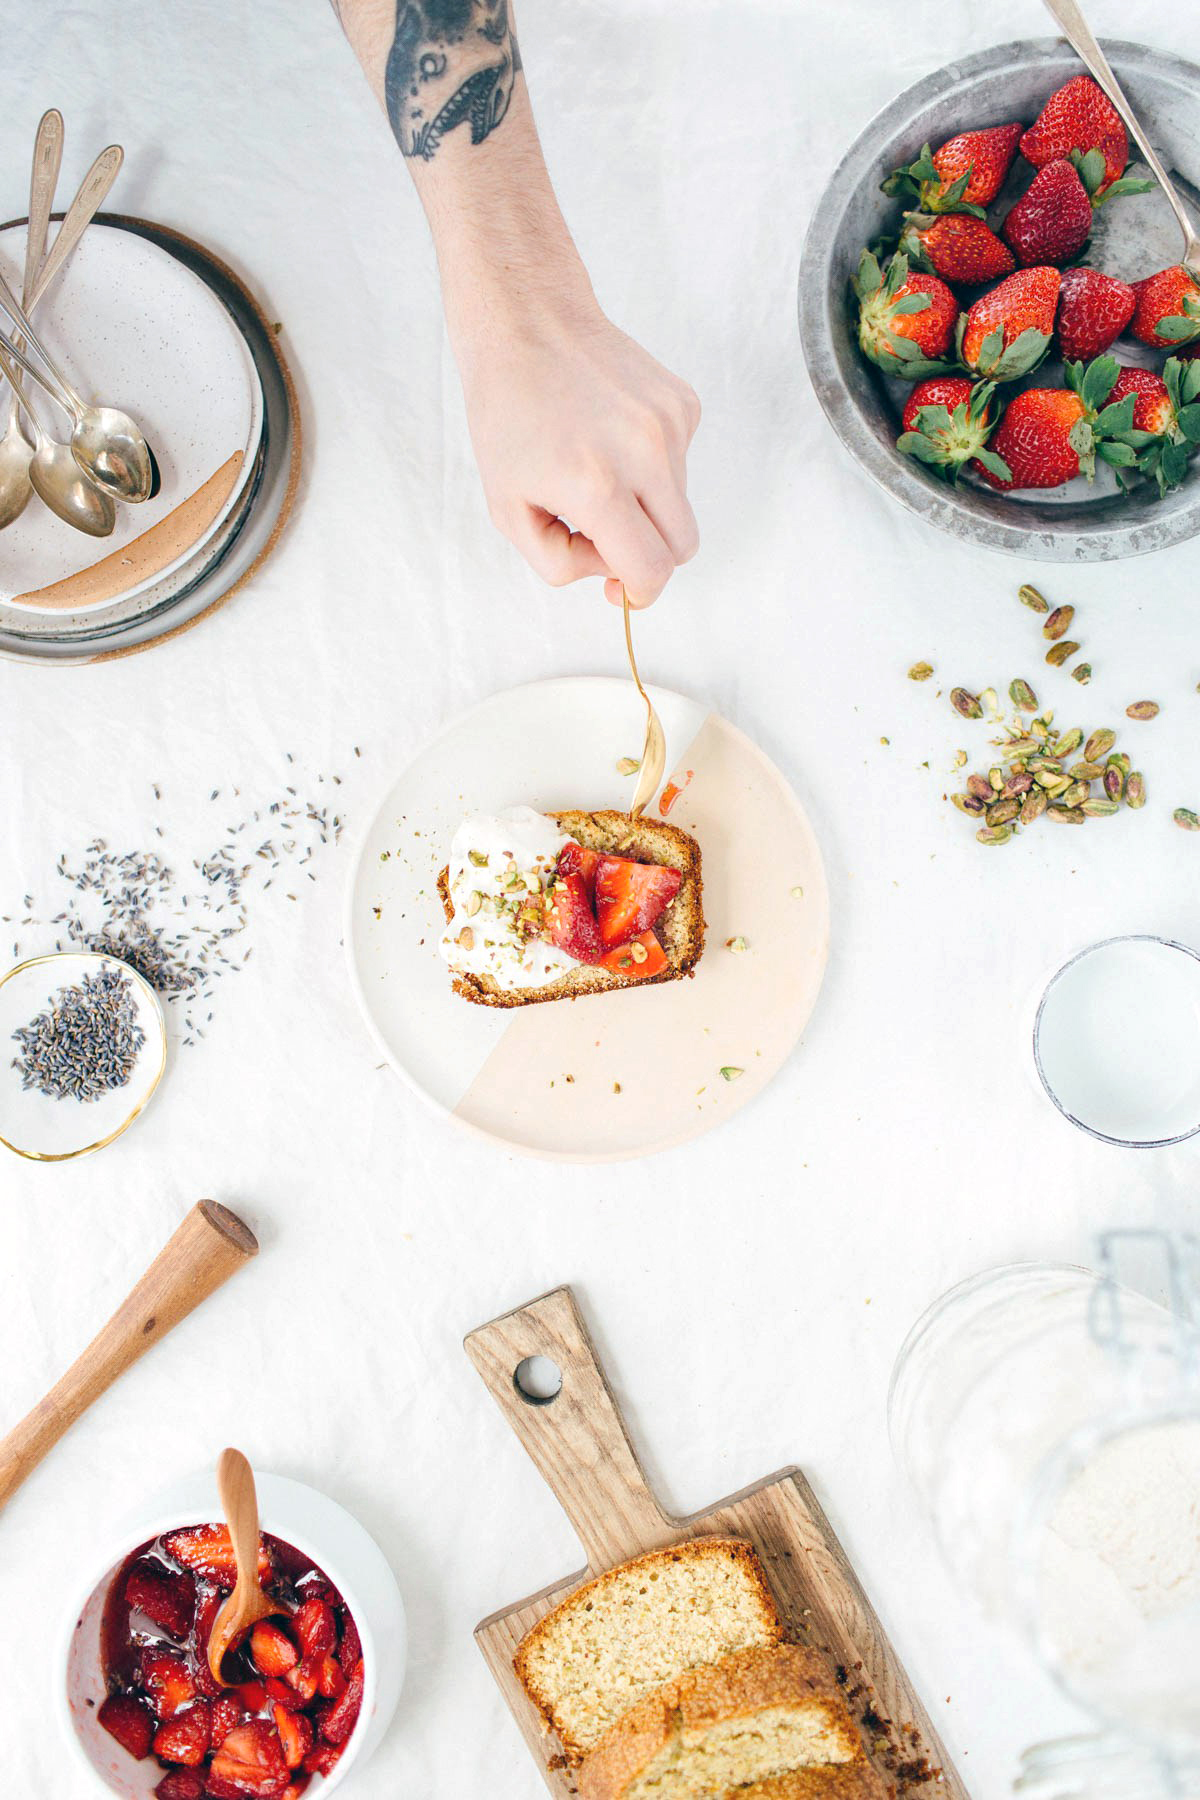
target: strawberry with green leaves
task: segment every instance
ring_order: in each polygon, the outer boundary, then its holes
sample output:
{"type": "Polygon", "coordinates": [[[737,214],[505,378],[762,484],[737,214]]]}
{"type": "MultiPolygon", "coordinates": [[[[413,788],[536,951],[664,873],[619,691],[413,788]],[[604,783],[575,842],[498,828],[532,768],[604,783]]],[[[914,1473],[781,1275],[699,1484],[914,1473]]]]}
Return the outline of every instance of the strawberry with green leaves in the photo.
{"type": "Polygon", "coordinates": [[[1175,265],[1134,284],[1135,304],[1130,329],[1139,340],[1158,349],[1174,349],[1200,338],[1200,283],[1184,265],[1175,265]]]}
{"type": "Polygon", "coordinates": [[[1081,266],[1064,271],[1061,281],[1056,328],[1060,350],[1064,359],[1088,361],[1108,350],[1129,324],[1133,314],[1136,298],[1133,286],[1090,267],[1081,266]]]}
{"type": "Polygon", "coordinates": [[[1058,268],[1043,266],[1016,271],[973,304],[959,328],[959,352],[962,363],[977,375],[992,381],[1010,381],[1028,374],[1045,357],[1053,335],[1061,278],[1058,268]]]}
{"type": "Polygon", "coordinates": [[[932,153],[927,143],[916,162],[893,172],[882,184],[883,192],[893,198],[914,198],[923,214],[967,212],[983,219],[983,210],[998,194],[1011,166],[1022,131],[1020,124],[1006,125],[958,134],[932,153]]]}
{"type": "Polygon", "coordinates": [[[1009,467],[986,447],[997,417],[992,402],[995,390],[992,383],[974,382],[960,376],[935,378],[917,384],[904,409],[901,434],[897,440],[897,448],[955,482],[972,459],[1002,479],[1010,477],[1009,467]]]}
{"type": "Polygon", "coordinates": [[[1110,396],[1110,400],[1134,396],[1132,428],[1119,439],[1131,451],[1131,465],[1146,478],[1155,481],[1162,495],[1181,484],[1200,438],[1200,363],[1169,357],[1160,376],[1143,368],[1122,368],[1110,396]]]}
{"type": "Polygon", "coordinates": [[[945,214],[937,216],[915,213],[907,216],[899,244],[899,251],[907,256],[911,267],[936,274],[944,280],[969,285],[980,285],[1010,273],[1016,265],[1012,252],[982,219],[968,214],[945,214]]]}
{"type": "Polygon", "coordinates": [[[1001,232],[1022,266],[1060,265],[1076,258],[1090,237],[1093,219],[1091,199],[1074,165],[1063,158],[1046,165],[1004,220],[1001,232]]]}
{"type": "Polygon", "coordinates": [[[937,276],[910,273],[907,257],[899,253],[892,257],[885,274],[871,251],[864,251],[852,286],[859,303],[858,342],[865,355],[888,374],[915,381],[947,369],[944,358],[950,349],[960,310],[952,290],[937,276]]]}
{"type": "Polygon", "coordinates": [[[1067,387],[1054,389],[1034,388],[1021,391],[1011,400],[991,441],[991,452],[1008,464],[1008,479],[999,477],[984,464],[977,465],[986,483],[1002,490],[1058,487],[1081,473],[1093,479],[1097,456],[1122,466],[1133,456],[1125,444],[1112,441],[1131,429],[1134,403],[1132,395],[1110,404],[1108,399],[1120,371],[1115,358],[1103,357],[1086,366],[1076,363],[1066,365],[1067,387]]]}
{"type": "Polygon", "coordinates": [[[1034,124],[1019,138],[1022,155],[1039,170],[1058,160],[1079,158],[1081,164],[1094,151],[1099,161],[1089,167],[1097,178],[1084,184],[1099,197],[1107,198],[1116,192],[1145,192],[1153,183],[1122,179],[1129,159],[1128,140],[1123,122],[1105,94],[1090,76],[1081,73],[1051,95],[1034,124]]]}

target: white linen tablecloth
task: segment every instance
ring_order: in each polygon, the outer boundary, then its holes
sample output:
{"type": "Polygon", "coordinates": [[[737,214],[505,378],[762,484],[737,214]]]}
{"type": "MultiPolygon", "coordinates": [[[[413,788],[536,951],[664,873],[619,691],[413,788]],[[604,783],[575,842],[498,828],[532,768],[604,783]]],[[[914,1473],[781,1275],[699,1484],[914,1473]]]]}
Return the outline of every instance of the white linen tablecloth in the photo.
{"type": "MultiPolygon", "coordinates": [[[[381,1063],[354,1008],[340,944],[349,836],[293,905],[280,883],[254,904],[252,963],[222,991],[204,1042],[180,1048],[149,1116],[103,1156],[62,1167],[0,1166],[0,1430],[35,1401],[98,1326],[194,1199],[207,1193],[247,1212],[263,1255],[94,1408],[0,1517],[0,1767],[11,1795],[83,1794],[48,1718],[47,1688],[82,1543],[145,1489],[209,1463],[225,1443],[331,1492],[366,1522],[394,1564],[410,1611],[411,1675],[392,1731],[353,1795],[534,1799],[541,1781],[471,1640],[476,1620],[579,1564],[573,1535],[460,1350],[464,1331],[562,1281],[574,1282],[650,1471],[667,1505],[689,1511],[794,1460],[808,1472],[978,1800],[1005,1796],[1023,1745],[1081,1723],[1028,1658],[954,1589],[892,1467],[884,1426],[887,1378],[902,1336],[926,1304],[955,1280],[1002,1259],[1086,1257],[1093,1228],[1194,1217],[1190,1157],[1118,1155],[1069,1130],[1026,1081],[1016,1023],[1032,984],[1071,948],[1123,928],[1200,938],[1200,843],[1171,824],[1172,806],[1200,803],[1200,606],[1195,545],[1110,567],[1037,569],[930,533],[871,487],[832,439],[801,367],[793,301],[803,230],[848,138],[900,88],[955,56],[1048,26],[1035,0],[638,5],[632,0],[522,0],[521,41],[548,163],[603,302],[620,323],[696,384],[706,411],[690,470],[703,551],[638,627],[644,674],[708,700],[760,742],[796,784],[823,841],[832,889],[835,950],[806,1043],[764,1099],[716,1134],[648,1163],[570,1171],[501,1154],[430,1114],[381,1063]],[[1073,600],[1097,676],[1071,713],[1097,725],[1142,695],[1165,703],[1143,740],[1150,805],[1078,835],[1044,829],[992,856],[942,798],[959,722],[904,671],[926,657],[947,686],[1039,675],[1037,628],[1014,589],[1037,576],[1054,600],[1073,600]]],[[[146,844],[161,817],[166,855],[184,865],[213,842],[211,789],[274,798],[293,774],[340,773],[339,810],[360,829],[393,774],[443,719],[492,691],[544,675],[624,670],[620,623],[595,588],[548,592],[491,529],[476,482],[426,229],[395,146],[330,13],[318,0],[155,4],[9,7],[0,89],[2,211],[23,212],[32,132],[46,105],[67,117],[66,193],[103,143],[129,150],[114,206],[183,228],[230,260],[280,321],[304,400],[307,458],[299,510],[274,561],[222,614],[150,655],[77,671],[0,665],[2,912],[55,897],[54,859],[99,834],[115,848],[146,844]]],[[[1143,0],[1094,0],[1096,28],[1200,57],[1200,14],[1143,0]]]]}

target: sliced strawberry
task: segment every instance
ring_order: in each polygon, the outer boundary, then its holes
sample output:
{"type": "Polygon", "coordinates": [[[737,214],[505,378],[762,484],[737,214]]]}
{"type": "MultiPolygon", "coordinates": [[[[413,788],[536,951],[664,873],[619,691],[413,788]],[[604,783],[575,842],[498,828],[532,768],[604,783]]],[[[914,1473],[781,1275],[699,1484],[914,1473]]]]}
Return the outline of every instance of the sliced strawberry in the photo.
{"type": "Polygon", "coordinates": [[[344,1672],[351,1673],[355,1665],[362,1658],[362,1648],[360,1636],[355,1621],[349,1613],[343,1615],[341,1643],[339,1649],[339,1660],[344,1672]]]}
{"type": "Polygon", "coordinates": [[[307,1773],[328,1776],[332,1771],[342,1755],[342,1746],[325,1743],[318,1743],[305,1755],[303,1767],[307,1773]]]}
{"type": "Polygon", "coordinates": [[[196,1592],[195,1578],[189,1570],[174,1574],[147,1560],[135,1563],[126,1581],[125,1598],[130,1608],[141,1612],[175,1640],[182,1640],[191,1629],[195,1610],[196,1592]]]}
{"type": "Polygon", "coordinates": [[[288,1670],[284,1679],[300,1696],[305,1705],[316,1696],[320,1669],[323,1657],[306,1656],[297,1664],[288,1670]]]}
{"type": "Polygon", "coordinates": [[[583,880],[590,899],[594,892],[596,870],[600,859],[600,853],[572,841],[563,848],[558,858],[558,870],[560,874],[579,874],[583,880]]]}
{"type": "Polygon", "coordinates": [[[213,1749],[219,1747],[229,1733],[242,1721],[243,1711],[233,1694],[227,1693],[210,1705],[211,1741],[213,1749]]]}
{"type": "Polygon", "coordinates": [[[550,941],[580,962],[591,964],[601,961],[604,947],[582,874],[569,873],[556,877],[547,899],[545,912],[546,934],[550,941]]]}
{"type": "Polygon", "coordinates": [[[302,1695],[287,1680],[271,1677],[264,1684],[266,1701],[273,1705],[279,1704],[293,1711],[301,1710],[306,1703],[302,1695]]]}
{"type": "Polygon", "coordinates": [[[202,1700],[161,1725],[153,1740],[154,1753],[162,1760],[197,1768],[209,1751],[211,1741],[211,1717],[208,1703],[202,1700]]]}
{"type": "Polygon", "coordinates": [[[314,1597],[305,1601],[289,1622],[291,1631],[305,1655],[325,1654],[335,1648],[337,1637],[336,1622],[331,1608],[320,1598],[314,1597]]]}
{"type": "Polygon", "coordinates": [[[207,1792],[204,1777],[195,1770],[179,1767],[168,1772],[153,1790],[157,1800],[204,1800],[207,1792]]]}
{"type": "Polygon", "coordinates": [[[146,1648],[141,1657],[141,1680],[156,1716],[160,1722],[171,1718],[195,1701],[197,1693],[194,1677],[189,1667],[180,1657],[169,1652],[146,1648]]]}
{"type": "Polygon", "coordinates": [[[292,1770],[299,1769],[305,1756],[312,1747],[315,1735],[312,1722],[305,1714],[293,1714],[278,1704],[273,1710],[274,1719],[288,1768],[292,1770]]]}
{"type": "Polygon", "coordinates": [[[196,1608],[194,1629],[195,1647],[193,1662],[197,1691],[209,1698],[218,1698],[224,1691],[211,1673],[208,1662],[208,1647],[212,1629],[225,1597],[220,1589],[206,1585],[201,1588],[196,1608]]]}
{"type": "Polygon", "coordinates": [[[284,1676],[299,1660],[299,1653],[295,1644],[283,1629],[272,1620],[260,1620],[250,1633],[249,1650],[251,1658],[259,1672],[265,1676],[284,1676]]]}
{"type": "Polygon", "coordinates": [[[330,1654],[326,1654],[321,1661],[318,1673],[318,1691],[324,1698],[333,1699],[340,1698],[347,1686],[347,1677],[337,1659],[330,1654]]]}
{"type": "Polygon", "coordinates": [[[154,1721],[150,1713],[140,1700],[130,1695],[111,1695],[101,1704],[97,1714],[98,1721],[130,1755],[139,1761],[149,1754],[154,1734],[154,1721]]]}
{"type": "Polygon", "coordinates": [[[639,863],[606,856],[601,858],[596,877],[596,912],[601,940],[607,950],[629,942],[654,924],[677,894],[682,883],[680,870],[660,865],[639,863]]]}
{"type": "Polygon", "coordinates": [[[252,1720],[233,1729],[213,1756],[209,1774],[209,1792],[224,1800],[229,1797],[250,1796],[254,1800],[279,1800],[289,1783],[290,1778],[279,1735],[273,1723],[265,1720],[252,1720]]]}
{"type": "Polygon", "coordinates": [[[609,952],[604,958],[601,967],[628,980],[640,980],[659,973],[668,966],[668,959],[654,931],[648,931],[628,944],[622,945],[609,952]]]}
{"type": "Polygon", "coordinates": [[[259,1681],[251,1680],[238,1685],[229,1691],[237,1700],[243,1712],[253,1715],[262,1712],[267,1703],[267,1696],[264,1684],[259,1681]]]}
{"type": "Polygon", "coordinates": [[[312,1775],[303,1771],[294,1771],[292,1780],[282,1796],[282,1800],[298,1800],[308,1786],[312,1775]]]}
{"type": "Polygon", "coordinates": [[[364,1665],[360,1660],[349,1679],[345,1692],[342,1697],[319,1710],[318,1721],[320,1735],[330,1744],[341,1745],[347,1741],[357,1722],[362,1704],[364,1685],[364,1665]]]}
{"type": "MultiPolygon", "coordinates": [[[[174,1531],[165,1535],[162,1542],[170,1556],[200,1577],[215,1582],[226,1591],[232,1590],[236,1580],[236,1562],[228,1529],[223,1525],[202,1525],[174,1531]]],[[[258,1571],[260,1582],[269,1583],[273,1574],[269,1553],[260,1539],[258,1571]]]]}

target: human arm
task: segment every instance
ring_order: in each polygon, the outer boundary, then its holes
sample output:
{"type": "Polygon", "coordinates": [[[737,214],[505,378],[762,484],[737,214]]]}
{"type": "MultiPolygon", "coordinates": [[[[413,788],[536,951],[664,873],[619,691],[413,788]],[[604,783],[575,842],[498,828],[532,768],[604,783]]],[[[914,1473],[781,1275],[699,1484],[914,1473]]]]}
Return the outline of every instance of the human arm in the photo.
{"type": "Polygon", "coordinates": [[[698,544],[695,520],[686,495],[686,453],[700,416],[695,394],[604,316],[559,208],[538,140],[507,0],[334,0],[344,29],[386,110],[428,216],[439,262],[448,331],[461,374],[471,436],[491,517],[539,573],[554,585],[603,574],[609,599],[619,601],[622,582],[636,603],[650,603],[698,544]]]}

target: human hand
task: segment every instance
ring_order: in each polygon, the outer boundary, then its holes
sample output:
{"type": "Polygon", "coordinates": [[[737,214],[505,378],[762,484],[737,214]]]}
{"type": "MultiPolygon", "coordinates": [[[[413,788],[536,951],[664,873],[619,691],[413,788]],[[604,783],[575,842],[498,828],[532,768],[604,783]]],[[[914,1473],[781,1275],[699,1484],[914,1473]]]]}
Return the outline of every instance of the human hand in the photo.
{"type": "Polygon", "coordinates": [[[697,524],[686,494],[686,453],[701,416],[694,391],[610,322],[592,299],[531,303],[527,290],[519,309],[489,310],[457,328],[455,339],[473,445],[492,521],[548,583],[557,587],[590,576],[606,576],[605,597],[620,605],[623,586],[634,606],[647,606],[657,598],[677,566],[690,560],[698,548],[697,524]]]}

